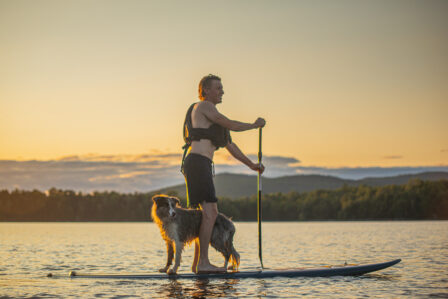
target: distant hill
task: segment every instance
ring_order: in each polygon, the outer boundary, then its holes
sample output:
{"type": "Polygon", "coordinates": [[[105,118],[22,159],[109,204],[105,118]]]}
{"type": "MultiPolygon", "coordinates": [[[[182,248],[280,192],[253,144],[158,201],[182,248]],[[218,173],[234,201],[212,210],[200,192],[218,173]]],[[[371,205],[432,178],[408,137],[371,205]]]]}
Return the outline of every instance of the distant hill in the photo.
{"type": "MultiPolygon", "coordinates": [[[[448,172],[424,172],[424,173],[375,178],[366,178],[359,180],[342,179],[337,177],[317,175],[301,175],[287,176],[275,178],[267,178],[263,177],[262,183],[263,189],[263,193],[273,193],[278,192],[287,193],[293,191],[301,193],[321,189],[332,190],[340,188],[345,184],[349,186],[355,186],[364,185],[371,186],[400,185],[405,184],[411,179],[420,179],[426,181],[448,180],[448,172]]],[[[216,175],[214,180],[217,194],[218,197],[239,198],[237,197],[250,196],[256,194],[257,186],[257,176],[225,173],[216,175]]],[[[169,191],[176,191],[180,197],[185,197],[185,184],[173,186],[161,189],[156,192],[161,193],[166,193],[169,191]]]]}

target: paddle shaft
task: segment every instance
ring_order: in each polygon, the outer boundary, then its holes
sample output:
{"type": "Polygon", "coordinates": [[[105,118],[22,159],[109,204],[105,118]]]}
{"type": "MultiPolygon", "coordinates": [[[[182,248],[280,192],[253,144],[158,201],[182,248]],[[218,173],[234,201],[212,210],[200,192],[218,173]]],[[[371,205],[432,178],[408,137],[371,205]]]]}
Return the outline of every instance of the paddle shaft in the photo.
{"type": "MultiPolygon", "coordinates": [[[[262,231],[261,227],[262,217],[262,210],[261,199],[262,187],[261,174],[262,173],[258,172],[258,182],[257,184],[258,188],[257,205],[257,209],[258,231],[258,241],[259,257],[262,269],[264,268],[262,258],[262,231]]],[[[261,167],[262,161],[262,129],[260,126],[259,131],[259,141],[258,162],[261,167]]]]}

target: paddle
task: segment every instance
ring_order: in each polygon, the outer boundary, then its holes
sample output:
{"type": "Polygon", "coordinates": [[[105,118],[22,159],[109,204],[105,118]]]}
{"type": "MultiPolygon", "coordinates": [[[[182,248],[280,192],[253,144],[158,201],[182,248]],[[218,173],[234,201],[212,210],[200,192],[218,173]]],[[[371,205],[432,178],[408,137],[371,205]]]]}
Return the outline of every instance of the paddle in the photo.
{"type": "MultiPolygon", "coordinates": [[[[262,233],[261,228],[262,214],[261,197],[262,187],[261,174],[259,170],[258,175],[258,184],[257,182],[258,187],[257,206],[258,210],[257,214],[258,224],[258,241],[259,257],[262,269],[264,268],[262,258],[262,233]]],[[[258,162],[261,167],[262,161],[262,129],[260,126],[259,131],[259,141],[258,162]]]]}

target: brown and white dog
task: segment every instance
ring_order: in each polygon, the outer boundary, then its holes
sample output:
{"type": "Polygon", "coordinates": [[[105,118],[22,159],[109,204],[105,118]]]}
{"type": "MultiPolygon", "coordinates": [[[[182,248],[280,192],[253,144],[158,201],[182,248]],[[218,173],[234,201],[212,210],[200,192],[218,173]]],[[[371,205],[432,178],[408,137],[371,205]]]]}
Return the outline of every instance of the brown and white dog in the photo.
{"type": "MultiPolygon", "coordinates": [[[[163,195],[156,195],[151,199],[153,200],[152,211],[151,215],[153,220],[159,227],[162,237],[166,243],[168,256],[166,266],[158,271],[165,272],[169,274],[175,274],[180,264],[182,251],[185,244],[189,244],[199,237],[199,232],[202,216],[202,212],[199,210],[181,208],[179,198],[163,195]],[[175,252],[175,263],[172,269],[169,269],[172,263],[175,252]]],[[[237,270],[240,262],[240,256],[233,246],[233,237],[235,233],[235,227],[231,220],[221,213],[219,213],[216,220],[212,233],[210,245],[223,255],[225,260],[224,267],[227,268],[229,261],[232,263],[231,269],[237,270]]]]}

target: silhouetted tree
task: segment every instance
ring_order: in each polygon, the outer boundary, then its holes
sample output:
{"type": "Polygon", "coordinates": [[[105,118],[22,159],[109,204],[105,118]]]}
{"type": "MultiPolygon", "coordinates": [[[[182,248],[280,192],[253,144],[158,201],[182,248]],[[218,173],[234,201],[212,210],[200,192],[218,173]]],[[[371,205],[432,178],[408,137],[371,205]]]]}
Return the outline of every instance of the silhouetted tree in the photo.
{"type": "MultiPolygon", "coordinates": [[[[432,181],[423,181],[415,178],[404,185],[393,185],[378,187],[373,187],[362,185],[357,187],[345,185],[338,190],[318,190],[306,193],[275,193],[263,195],[263,221],[331,220],[392,219],[448,219],[448,180],[432,181]]],[[[89,194],[52,188],[45,193],[38,190],[26,191],[16,189],[12,191],[0,190],[0,221],[149,221],[153,193],[135,193],[123,194],[116,192],[94,192],[89,194]]],[[[253,196],[234,199],[228,198],[221,198],[218,203],[220,211],[238,221],[257,221],[257,197],[253,196]]],[[[185,198],[180,198],[184,207],[186,203],[185,198]]],[[[169,192],[170,195],[176,196],[176,192],[169,192]]]]}

